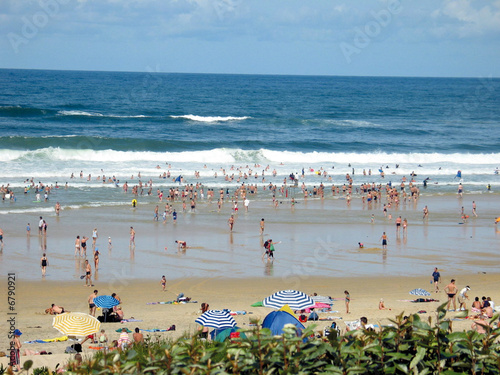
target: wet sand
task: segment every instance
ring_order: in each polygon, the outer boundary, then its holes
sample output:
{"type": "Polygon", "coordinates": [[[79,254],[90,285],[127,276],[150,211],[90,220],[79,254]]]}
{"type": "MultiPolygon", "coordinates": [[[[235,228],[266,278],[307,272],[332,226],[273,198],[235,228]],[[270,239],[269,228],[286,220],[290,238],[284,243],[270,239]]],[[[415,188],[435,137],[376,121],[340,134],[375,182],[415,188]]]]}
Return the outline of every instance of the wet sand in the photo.
{"type": "MultiPolygon", "coordinates": [[[[96,275],[96,284],[106,282],[118,275],[135,279],[155,279],[164,274],[170,279],[189,277],[209,277],[242,278],[268,276],[286,278],[318,276],[347,276],[421,275],[436,266],[458,273],[495,272],[500,258],[498,251],[500,228],[492,223],[500,213],[497,194],[466,195],[463,199],[457,199],[456,195],[436,196],[423,194],[419,201],[389,210],[393,220],[384,217],[381,204],[363,205],[360,198],[355,198],[349,206],[343,198],[312,199],[298,202],[292,211],[289,200],[281,200],[278,210],[273,208],[270,200],[251,199],[249,212],[245,213],[242,207],[237,215],[233,233],[229,231],[227,221],[231,213],[231,204],[225,204],[219,214],[215,203],[199,202],[195,213],[182,213],[181,203],[173,203],[179,214],[176,225],[170,217],[166,223],[152,221],[155,203],[140,203],[136,209],[126,206],[77,209],[63,209],[59,218],[53,213],[44,216],[49,225],[47,239],[37,235],[38,214],[8,215],[2,225],[5,246],[0,254],[0,273],[5,274],[12,271],[25,280],[41,280],[39,261],[44,250],[49,258],[46,280],[76,281],[83,272],[83,259],[74,257],[74,242],[77,235],[91,237],[93,228],[97,227],[99,232],[100,268],[96,275]],[[263,241],[270,238],[281,243],[276,245],[275,262],[271,264],[262,261],[263,241]],[[479,218],[470,217],[467,223],[462,223],[460,216],[461,205],[471,215],[472,200],[477,202],[479,218]],[[408,235],[396,234],[395,218],[400,215],[409,220],[408,235]],[[129,227],[133,225],[137,233],[135,247],[129,247],[129,227]],[[189,246],[186,252],[178,252],[174,240],[186,240],[189,246]],[[389,242],[387,251],[382,251],[380,237],[385,230],[389,242]],[[429,221],[422,221],[422,209],[426,204],[430,211],[429,221]],[[259,235],[259,221],[264,217],[266,224],[264,237],[259,235]],[[31,222],[32,232],[30,239],[26,237],[25,227],[27,222],[31,222]],[[112,237],[112,248],[108,248],[108,237],[112,237]],[[358,249],[358,242],[364,243],[364,249],[358,249]],[[376,219],[371,223],[372,213],[376,219]]],[[[87,256],[93,264],[90,239],[87,256]]]]}

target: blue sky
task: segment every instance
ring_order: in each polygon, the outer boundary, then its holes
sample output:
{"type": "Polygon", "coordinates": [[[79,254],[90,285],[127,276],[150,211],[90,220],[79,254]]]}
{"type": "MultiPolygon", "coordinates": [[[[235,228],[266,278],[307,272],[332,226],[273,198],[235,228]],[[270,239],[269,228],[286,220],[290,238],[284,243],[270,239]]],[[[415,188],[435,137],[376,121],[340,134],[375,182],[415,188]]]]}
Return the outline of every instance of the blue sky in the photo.
{"type": "Polygon", "coordinates": [[[1,0],[0,5],[0,68],[24,68],[51,69],[217,73],[394,76],[417,76],[500,77],[500,0],[488,1],[456,0],[381,1],[349,0],[138,0],[1,0]]]}

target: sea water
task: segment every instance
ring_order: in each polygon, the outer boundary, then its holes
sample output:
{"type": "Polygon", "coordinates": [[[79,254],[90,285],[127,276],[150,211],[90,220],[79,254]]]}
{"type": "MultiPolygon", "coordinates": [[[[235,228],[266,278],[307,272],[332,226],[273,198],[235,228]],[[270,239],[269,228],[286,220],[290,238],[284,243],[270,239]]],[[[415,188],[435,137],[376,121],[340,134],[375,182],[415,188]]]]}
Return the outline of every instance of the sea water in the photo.
{"type": "MultiPolygon", "coordinates": [[[[500,164],[500,80],[486,77],[465,79],[446,78],[281,76],[94,72],[22,70],[0,70],[0,160],[2,164],[0,184],[13,189],[15,199],[2,201],[0,208],[1,228],[10,230],[10,236],[24,236],[24,223],[30,221],[35,233],[39,214],[52,218],[51,230],[55,230],[53,203],[60,201],[64,213],[75,220],[96,215],[106,223],[112,218],[111,213],[129,212],[132,196],[122,192],[123,183],[153,182],[153,196],[138,196],[139,204],[153,206],[158,203],[156,191],[180,186],[174,179],[182,175],[184,183],[201,184],[208,188],[233,190],[240,184],[256,184],[260,194],[253,198],[265,207],[272,194],[263,187],[271,183],[281,186],[289,175],[305,176],[299,180],[310,190],[321,183],[343,185],[349,172],[356,186],[362,183],[397,184],[412,174],[424,197],[455,195],[459,182],[463,183],[466,194],[496,194],[500,186],[498,171],[500,164]],[[35,189],[22,193],[31,181],[54,186],[48,202],[36,202],[35,189]],[[102,175],[115,178],[116,182],[103,184],[102,175]],[[236,175],[232,182],[224,178],[224,173],[236,175]],[[160,177],[168,171],[171,178],[160,177]]],[[[19,260],[26,255],[25,243],[20,243],[19,260]]],[[[290,190],[299,203],[304,196],[296,190],[290,190]]],[[[242,269],[241,274],[247,276],[253,272],[242,269]]],[[[152,208],[147,208],[147,221],[152,208]]]]}

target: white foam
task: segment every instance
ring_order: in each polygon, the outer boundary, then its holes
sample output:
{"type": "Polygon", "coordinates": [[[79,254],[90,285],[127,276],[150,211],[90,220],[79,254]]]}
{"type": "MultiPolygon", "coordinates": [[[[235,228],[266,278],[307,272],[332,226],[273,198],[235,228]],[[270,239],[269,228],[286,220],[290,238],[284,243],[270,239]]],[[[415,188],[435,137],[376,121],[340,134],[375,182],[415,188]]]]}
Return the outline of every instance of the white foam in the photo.
{"type": "Polygon", "coordinates": [[[201,116],[195,115],[189,114],[191,115],[183,115],[175,116],[173,115],[169,117],[174,118],[182,118],[194,121],[211,123],[214,122],[238,121],[245,120],[251,117],[247,116],[240,117],[228,116],[201,116]]]}
{"type": "Polygon", "coordinates": [[[80,116],[101,117],[122,118],[145,118],[149,116],[141,115],[121,115],[107,114],[107,115],[96,112],[92,113],[92,112],[81,111],[75,110],[71,110],[69,111],[60,111],[59,110],[58,115],[71,116],[80,116]]]}
{"type": "MultiPolygon", "coordinates": [[[[374,168],[390,166],[392,172],[396,163],[402,167],[411,168],[416,172],[421,171],[419,165],[436,173],[454,173],[459,169],[465,170],[468,165],[475,168],[484,168],[484,173],[493,174],[494,169],[499,165],[500,153],[480,154],[455,153],[451,154],[433,153],[388,153],[382,152],[360,153],[346,153],[279,151],[265,149],[255,150],[230,149],[222,148],[198,151],[168,152],[131,151],[77,149],[65,149],[57,147],[48,147],[43,149],[24,151],[20,150],[0,149],[0,161],[6,162],[13,161],[52,161],[113,162],[120,163],[132,161],[144,161],[162,164],[166,162],[229,163],[280,163],[302,165],[306,167],[313,164],[322,164],[329,169],[332,165],[339,166],[346,166],[350,164],[357,167],[370,165],[374,168]],[[442,171],[437,172],[440,166],[442,171]]],[[[396,170],[399,175],[405,171],[396,170]]],[[[378,172],[372,168],[372,172],[378,172]]]]}

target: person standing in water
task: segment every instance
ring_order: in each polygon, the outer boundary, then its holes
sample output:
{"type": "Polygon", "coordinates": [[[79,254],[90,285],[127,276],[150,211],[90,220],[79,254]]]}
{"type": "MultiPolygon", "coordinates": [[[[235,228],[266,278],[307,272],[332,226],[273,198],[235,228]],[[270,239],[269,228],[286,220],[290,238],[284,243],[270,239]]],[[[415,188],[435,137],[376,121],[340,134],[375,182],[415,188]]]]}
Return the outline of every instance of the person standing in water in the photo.
{"type": "Polygon", "coordinates": [[[382,247],[383,249],[387,249],[387,237],[386,232],[383,232],[382,236],[381,236],[380,240],[382,240],[382,247]]]}
{"type": "Polygon", "coordinates": [[[46,256],[46,252],[45,254],[44,252],[40,260],[40,264],[42,271],[42,276],[44,277],[46,274],[46,268],[48,265],[48,261],[46,256]]]}

